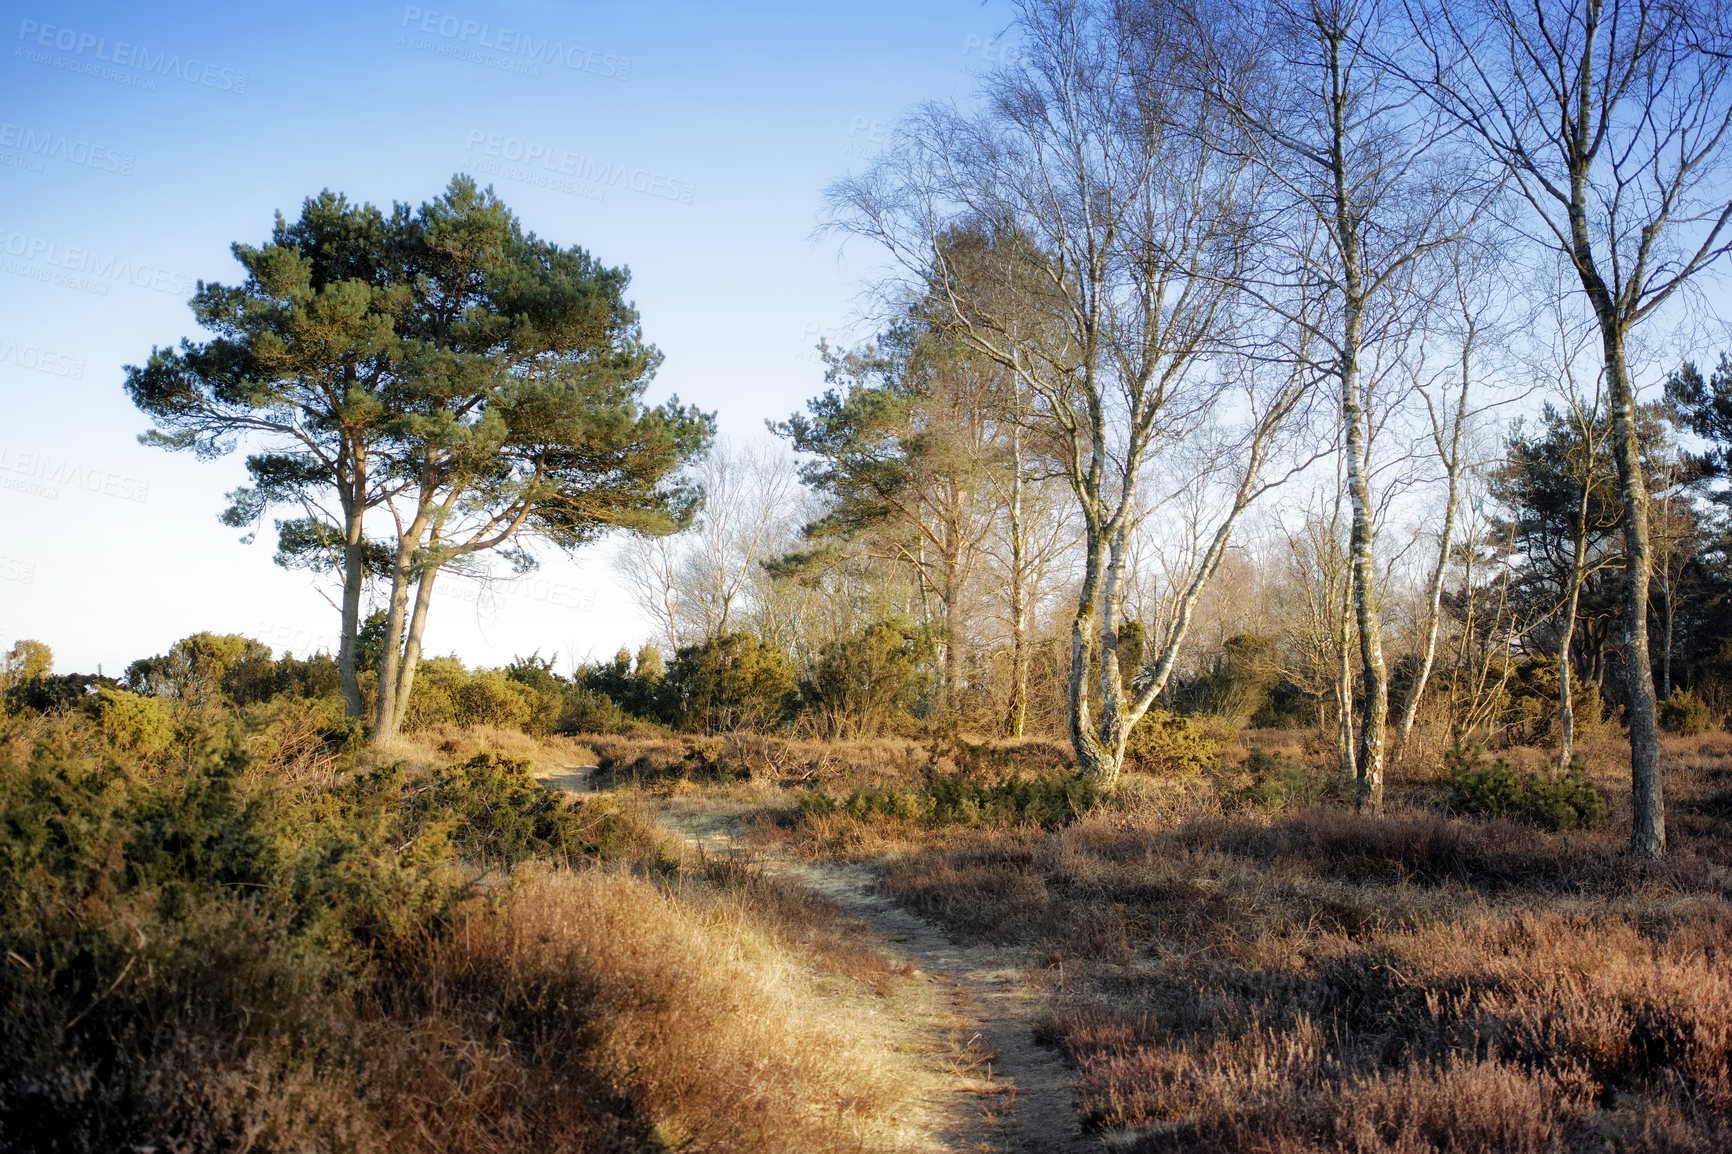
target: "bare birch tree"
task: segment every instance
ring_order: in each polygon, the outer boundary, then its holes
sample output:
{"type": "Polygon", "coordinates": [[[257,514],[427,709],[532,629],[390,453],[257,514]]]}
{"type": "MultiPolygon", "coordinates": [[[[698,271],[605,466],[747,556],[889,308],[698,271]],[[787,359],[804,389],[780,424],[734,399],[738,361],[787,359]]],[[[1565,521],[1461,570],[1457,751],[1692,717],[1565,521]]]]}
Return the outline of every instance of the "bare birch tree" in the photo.
{"type": "Polygon", "coordinates": [[[1454,545],[1458,511],[1468,468],[1466,435],[1475,411],[1471,401],[1476,374],[1476,356],[1482,356],[1498,306],[1496,294],[1488,292],[1485,280],[1501,266],[1491,246],[1461,246],[1453,249],[1450,294],[1454,305],[1448,336],[1457,353],[1454,367],[1415,390],[1424,406],[1431,443],[1445,483],[1441,524],[1436,537],[1436,555],[1424,591],[1418,666],[1404,696],[1398,717],[1390,761],[1392,769],[1400,766],[1435,664],[1445,582],[1454,545]]]}
{"type": "Polygon", "coordinates": [[[1529,236],[1568,259],[1598,322],[1623,506],[1626,565],[1623,582],[1624,662],[1631,750],[1634,852],[1653,859],[1664,852],[1665,836],[1655,696],[1646,617],[1652,558],[1647,489],[1642,473],[1629,349],[1632,332],[1671,303],[1732,247],[1732,201],[1725,188],[1732,128],[1732,35],[1725,6],[1716,0],[1412,0],[1414,22],[1427,53],[1411,70],[1438,106],[1472,132],[1491,157],[1512,169],[1528,213],[1529,236]]]}
{"type": "Polygon", "coordinates": [[[982,112],[932,105],[901,129],[893,148],[863,176],[842,182],[830,192],[836,228],[882,243],[924,298],[944,302],[957,338],[1019,378],[1054,444],[1083,525],[1082,577],[1071,621],[1067,715],[1071,741],[1083,770],[1111,786],[1118,778],[1126,735],[1164,687],[1188,633],[1190,610],[1223,559],[1236,522],[1267,483],[1264,473],[1279,451],[1276,434],[1303,394],[1290,379],[1233,392],[1234,376],[1211,363],[1228,355],[1253,244],[1257,180],[1244,148],[1223,147],[1237,132],[1217,104],[1174,80],[1195,63],[1195,37],[1172,6],[1026,0],[1018,6],[1024,50],[1016,63],[987,82],[982,112]],[[1241,419],[1235,442],[1208,456],[1213,480],[1224,484],[1219,518],[1201,548],[1170,628],[1128,679],[1118,656],[1124,549],[1150,458],[1196,434],[1217,406],[1241,419]],[[946,238],[961,226],[992,238],[968,270],[957,270],[946,238]],[[1099,680],[1101,717],[1091,717],[1090,675],[1099,680]]]}
{"type": "Polygon", "coordinates": [[[1355,763],[1357,804],[1374,813],[1382,808],[1389,684],[1376,591],[1376,534],[1370,423],[1378,392],[1390,387],[1431,308],[1436,279],[1427,266],[1436,253],[1456,243],[1490,198],[1495,182],[1460,160],[1449,139],[1452,125],[1369,49],[1387,35],[1387,6],[1379,0],[1279,0],[1234,20],[1232,36],[1215,40],[1224,54],[1211,63],[1216,77],[1259,76],[1261,83],[1232,92],[1222,85],[1223,98],[1255,140],[1258,158],[1283,197],[1279,229],[1269,237],[1285,279],[1270,281],[1258,295],[1304,338],[1316,370],[1334,380],[1352,520],[1349,537],[1361,683],[1355,763]]]}
{"type": "Polygon", "coordinates": [[[626,580],[635,602],[652,622],[672,653],[682,647],[745,625],[756,625],[770,583],[762,565],[797,541],[803,504],[800,482],[792,459],[773,445],[736,445],[718,442],[690,471],[690,483],[705,494],[702,510],[689,532],[663,537],[638,537],[625,540],[614,559],[614,569],[626,580]]]}

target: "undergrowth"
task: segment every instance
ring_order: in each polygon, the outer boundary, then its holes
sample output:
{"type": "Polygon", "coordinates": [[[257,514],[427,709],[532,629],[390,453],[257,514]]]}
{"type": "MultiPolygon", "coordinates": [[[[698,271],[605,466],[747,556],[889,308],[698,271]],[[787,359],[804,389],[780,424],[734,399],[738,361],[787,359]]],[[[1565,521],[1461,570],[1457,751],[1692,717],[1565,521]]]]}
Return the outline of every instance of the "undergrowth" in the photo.
{"type": "Polygon", "coordinates": [[[1453,747],[1444,754],[1450,782],[1450,808],[1455,812],[1477,816],[1520,820],[1551,830],[1591,829],[1599,827],[1606,818],[1606,804],[1590,779],[1580,755],[1573,757],[1565,770],[1518,771],[1502,758],[1488,761],[1481,743],[1473,742],[1453,747]]]}
{"type": "MultiPolygon", "coordinates": [[[[399,762],[357,771],[345,742],[285,706],[255,720],[210,715],[158,741],[129,713],[115,713],[117,739],[84,711],[0,719],[0,1151],[232,1150],[349,1152],[738,1150],[809,1151],[901,1148],[898,1059],[861,1048],[844,1012],[813,992],[809,967],[827,954],[788,955],[766,901],[745,902],[700,877],[681,879],[654,826],[606,797],[576,801],[536,785],[524,760],[489,752],[430,770],[399,762]]],[[[847,963],[869,983],[890,981],[855,948],[847,963]]]]}
{"type": "Polygon", "coordinates": [[[885,817],[933,828],[962,825],[1035,823],[1051,828],[1065,823],[1098,804],[1103,792],[1093,778],[1058,774],[1028,775],[1014,773],[988,781],[961,774],[932,774],[921,784],[905,787],[858,787],[845,797],[835,798],[821,786],[803,792],[798,798],[802,813],[820,817],[843,814],[862,821],[885,817]]]}

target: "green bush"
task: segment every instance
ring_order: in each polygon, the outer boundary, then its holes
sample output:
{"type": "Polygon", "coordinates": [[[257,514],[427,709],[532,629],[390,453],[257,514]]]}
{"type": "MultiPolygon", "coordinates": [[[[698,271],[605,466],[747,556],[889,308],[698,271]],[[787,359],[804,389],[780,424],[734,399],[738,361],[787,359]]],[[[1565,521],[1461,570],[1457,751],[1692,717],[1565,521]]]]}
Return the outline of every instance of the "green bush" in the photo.
{"type": "Polygon", "coordinates": [[[572,685],[565,692],[555,730],[561,734],[626,734],[653,727],[617,706],[606,694],[594,692],[582,685],[572,685]]]}
{"type": "Polygon", "coordinates": [[[1668,698],[1659,705],[1658,718],[1660,725],[1669,732],[1688,737],[1701,736],[1713,731],[1716,727],[1714,718],[1708,704],[1689,690],[1676,688],[1668,698]]]}
{"type": "Polygon", "coordinates": [[[406,732],[414,732],[442,724],[456,724],[462,707],[462,696],[469,683],[469,674],[458,658],[451,656],[422,658],[418,665],[401,728],[406,732]]]}
{"type": "Polygon", "coordinates": [[[905,622],[894,620],[874,623],[862,631],[826,645],[810,680],[802,688],[807,704],[820,720],[828,737],[876,737],[899,709],[907,707],[917,666],[925,648],[915,630],[905,622]]]}
{"type": "Polygon", "coordinates": [[[899,788],[858,787],[845,799],[834,798],[819,786],[809,791],[799,800],[803,813],[818,815],[845,813],[862,821],[883,817],[935,827],[958,825],[1038,823],[1049,828],[1064,824],[1100,802],[1101,791],[1094,778],[1055,774],[1027,776],[1013,774],[987,783],[965,775],[935,774],[919,786],[899,788]]]}
{"type": "Polygon", "coordinates": [[[133,691],[170,699],[189,709],[201,709],[226,697],[238,705],[266,699],[273,693],[275,666],[270,648],[258,641],[235,634],[216,634],[206,631],[178,640],[166,653],[136,660],[126,669],[126,682],[133,691]]]}
{"type": "Polygon", "coordinates": [[[1127,739],[1125,754],[1127,767],[1140,772],[1161,776],[1183,776],[1198,773],[1215,765],[1223,746],[1231,736],[1220,723],[1204,718],[1182,716],[1151,708],[1138,722],[1127,739]]]}
{"type": "Polygon", "coordinates": [[[531,721],[535,703],[531,693],[501,670],[477,670],[457,693],[457,722],[463,725],[488,725],[503,728],[525,728],[531,721]]]}
{"type": "MultiPolygon", "coordinates": [[[[159,699],[117,694],[99,704],[30,723],[37,739],[0,741],[0,1066],[0,1150],[239,1149],[346,1149],[344,1116],[316,1118],[317,1102],[285,1101],[283,1117],[306,1119],[313,1137],[224,1129],[247,1107],[203,1096],[210,1088],[237,1085],[248,1102],[328,1083],[365,1094],[364,1070],[381,1071],[372,1025],[435,994],[416,974],[436,956],[461,911],[483,887],[455,855],[489,866],[612,852],[640,836],[601,799],[579,805],[534,783],[526,763],[485,754],[430,781],[412,781],[398,765],[355,776],[334,787],[278,791],[242,747],[249,725],[283,721],[268,711],[180,731],[161,760],[118,752],[120,718],[159,699]]],[[[364,1105],[341,1089],[342,1112],[364,1105]]]]}
{"type": "Polygon", "coordinates": [[[99,724],[110,743],[123,752],[151,756],[167,748],[174,735],[175,727],[171,707],[162,698],[137,694],[116,688],[102,687],[98,691],[93,710],[99,724]]]}
{"type": "Polygon", "coordinates": [[[637,718],[666,720],[667,705],[662,684],[666,671],[659,649],[652,644],[644,644],[638,651],[635,670],[629,650],[622,647],[611,663],[598,663],[581,670],[576,677],[577,688],[587,691],[591,699],[605,698],[606,705],[595,726],[584,727],[581,731],[603,733],[630,732],[633,727],[625,714],[637,718]],[[624,720],[612,721],[606,715],[608,709],[624,720]]]}
{"type": "Polygon", "coordinates": [[[764,728],[778,723],[786,713],[794,687],[794,673],[787,657],[780,649],[744,632],[715,635],[696,645],[681,648],[659,685],[665,716],[682,728],[708,733],[725,732],[743,728],[764,728]]]}
{"type": "Polygon", "coordinates": [[[1328,773],[1322,768],[1306,764],[1278,751],[1253,748],[1231,781],[1223,781],[1222,800],[1230,808],[1254,808],[1274,810],[1317,804],[1329,796],[1331,785],[1328,773]]]}
{"type": "Polygon", "coordinates": [[[1449,770],[1451,792],[1449,806],[1453,812],[1478,816],[1511,818],[1557,831],[1598,827],[1606,817],[1606,804],[1589,778],[1580,756],[1573,757],[1566,771],[1529,773],[1515,770],[1502,757],[1487,763],[1483,744],[1473,742],[1447,750],[1445,757],[1449,770]]]}
{"type": "Polygon", "coordinates": [[[564,796],[539,784],[530,773],[530,761],[484,752],[443,775],[415,799],[414,812],[424,824],[451,823],[455,847],[466,857],[480,862],[510,866],[535,856],[564,861],[593,851],[595,847],[585,840],[580,817],[564,796]]]}

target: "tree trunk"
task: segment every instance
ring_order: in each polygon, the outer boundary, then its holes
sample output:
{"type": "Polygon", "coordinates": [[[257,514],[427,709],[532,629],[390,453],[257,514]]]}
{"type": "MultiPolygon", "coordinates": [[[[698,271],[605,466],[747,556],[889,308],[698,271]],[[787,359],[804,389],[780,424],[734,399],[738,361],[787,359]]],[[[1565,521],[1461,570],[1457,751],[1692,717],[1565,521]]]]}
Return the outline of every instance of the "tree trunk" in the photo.
{"type": "Polygon", "coordinates": [[[1662,625],[1663,632],[1662,643],[1662,672],[1659,694],[1660,700],[1669,700],[1672,693],[1672,660],[1674,633],[1674,620],[1672,586],[1669,576],[1663,583],[1661,599],[1662,625]]]}
{"type": "Polygon", "coordinates": [[[381,743],[396,733],[398,688],[401,668],[402,644],[407,612],[410,575],[406,559],[400,556],[394,572],[388,609],[385,642],[380,662],[375,710],[374,743],[381,743]]]}
{"type": "Polygon", "coordinates": [[[1070,738],[1082,774],[1097,778],[1102,786],[1109,789],[1116,785],[1120,766],[1103,749],[1091,717],[1088,695],[1090,674],[1094,665],[1098,604],[1102,574],[1103,544],[1098,523],[1091,518],[1085,529],[1085,569],[1071,626],[1071,659],[1067,691],[1067,720],[1070,738]]]}
{"type": "Polygon", "coordinates": [[[1646,858],[1657,858],[1664,852],[1665,832],[1661,781],[1658,766],[1659,749],[1656,700],[1650,652],[1647,616],[1651,563],[1646,486],[1641,464],[1632,390],[1629,382],[1622,327],[1609,309],[1601,308],[1600,315],[1612,417],[1613,448],[1623,503],[1624,566],[1622,588],[1626,690],[1632,773],[1632,851],[1646,858]]]}
{"type": "Polygon", "coordinates": [[[1560,743],[1557,766],[1560,773],[1566,771],[1573,756],[1574,718],[1572,683],[1573,671],[1572,652],[1581,587],[1585,578],[1588,516],[1592,492],[1596,450],[1593,438],[1594,424],[1591,419],[1583,422],[1583,441],[1584,459],[1576,521],[1572,528],[1572,559],[1564,619],[1560,634],[1559,659],[1560,743]]]}
{"type": "Polygon", "coordinates": [[[1580,560],[1581,553],[1578,547],[1576,568],[1572,576],[1570,592],[1566,600],[1565,619],[1561,630],[1558,661],[1559,679],[1560,741],[1557,765],[1560,773],[1568,768],[1573,755],[1574,717],[1572,684],[1573,672],[1571,654],[1581,581],[1580,560]]]}
{"type": "MultiPolygon", "coordinates": [[[[1392,767],[1400,767],[1434,663],[1441,616],[1441,601],[1459,502],[1461,467],[1460,443],[1469,409],[1468,400],[1475,325],[1470,321],[1461,357],[1461,391],[1445,463],[1448,478],[1443,527],[1440,534],[1437,561],[1427,590],[1425,639],[1419,667],[1407,692],[1399,717],[1391,761],[1392,767]]],[[[1441,429],[1438,448],[1442,451],[1441,429]]]]}
{"type": "Polygon", "coordinates": [[[1025,728],[1027,704],[1027,626],[1025,558],[1020,440],[1013,430],[1013,476],[1009,509],[1011,556],[1009,595],[1012,637],[1012,661],[1010,693],[1004,727],[1006,736],[1021,739],[1025,728]]]}
{"type": "Polygon", "coordinates": [[[961,660],[960,629],[957,618],[959,595],[955,561],[947,556],[945,564],[945,588],[942,609],[943,616],[942,629],[944,651],[942,673],[943,682],[941,708],[949,724],[953,722],[960,703],[961,660]]]}
{"type": "MultiPolygon", "coordinates": [[[[1357,365],[1351,350],[1343,358],[1341,376],[1343,425],[1346,436],[1349,492],[1352,512],[1350,546],[1355,622],[1358,628],[1363,685],[1359,710],[1359,738],[1356,751],[1356,806],[1361,812],[1382,813],[1384,750],[1388,703],[1388,683],[1381,643],[1381,627],[1375,595],[1374,531],[1366,454],[1364,416],[1358,393],[1357,365]]],[[[1347,349],[1356,348],[1359,320],[1356,312],[1349,312],[1347,349]]]]}
{"type": "Polygon", "coordinates": [[[1384,749],[1388,702],[1387,678],[1381,643],[1381,626],[1375,601],[1374,526],[1370,491],[1367,417],[1360,394],[1360,354],[1367,301],[1363,262],[1363,223],[1349,187],[1350,176],[1346,159],[1350,100],[1341,85],[1340,58],[1346,35],[1331,29],[1328,42],[1333,87],[1329,105],[1331,131],[1329,171],[1332,182],[1332,227],[1340,258],[1343,323],[1338,364],[1342,426],[1348,470],[1348,487],[1351,506],[1350,557],[1363,682],[1356,761],[1356,806],[1361,812],[1380,813],[1382,806],[1384,749]]]}
{"type": "Polygon", "coordinates": [[[1357,758],[1355,748],[1354,702],[1355,688],[1352,672],[1351,648],[1354,634],[1352,616],[1354,600],[1352,590],[1354,582],[1350,568],[1347,574],[1347,589],[1343,591],[1337,650],[1337,664],[1335,680],[1335,693],[1337,705],[1337,739],[1338,759],[1345,778],[1357,782],[1357,758]]]}
{"type": "Polygon", "coordinates": [[[405,718],[422,650],[422,641],[426,624],[427,612],[438,571],[437,566],[424,569],[419,579],[414,609],[409,623],[402,662],[399,671],[391,729],[392,734],[399,731],[405,718]]]}
{"type": "Polygon", "coordinates": [[[384,648],[381,658],[375,717],[374,743],[379,744],[395,735],[400,718],[398,708],[405,631],[407,623],[410,582],[415,580],[415,554],[428,525],[431,511],[424,503],[417,509],[415,518],[407,528],[400,529],[396,556],[394,560],[384,648]]]}
{"type": "Polygon", "coordinates": [[[1102,714],[1097,728],[1101,757],[1111,763],[1111,780],[1115,782],[1122,766],[1122,758],[1128,732],[1123,674],[1120,666],[1119,653],[1123,563],[1127,532],[1122,522],[1114,533],[1108,552],[1108,561],[1101,603],[1102,607],[1099,676],[1102,700],[1102,714]]]}
{"type": "Polygon", "coordinates": [[[1440,544],[1439,558],[1427,595],[1427,625],[1418,668],[1405,696],[1399,715],[1390,761],[1392,768],[1399,768],[1406,751],[1410,735],[1434,664],[1441,614],[1441,596],[1454,519],[1454,498],[1452,493],[1440,544]]]}
{"type": "Polygon", "coordinates": [[[339,678],[346,719],[364,717],[365,708],[358,677],[358,648],[361,600],[365,578],[364,561],[364,541],[361,512],[345,509],[345,537],[343,555],[343,594],[338,658],[339,678]]]}

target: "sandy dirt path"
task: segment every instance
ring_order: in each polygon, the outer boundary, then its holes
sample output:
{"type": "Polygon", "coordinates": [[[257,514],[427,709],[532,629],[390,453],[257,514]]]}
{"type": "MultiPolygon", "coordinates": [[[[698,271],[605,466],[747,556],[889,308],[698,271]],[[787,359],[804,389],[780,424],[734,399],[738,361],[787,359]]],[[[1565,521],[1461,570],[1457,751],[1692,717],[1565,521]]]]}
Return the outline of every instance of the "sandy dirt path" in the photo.
{"type": "MultiPolygon", "coordinates": [[[[808,863],[746,845],[740,818],[745,808],[703,799],[675,799],[661,807],[659,820],[697,855],[738,860],[775,879],[811,888],[868,928],[874,945],[885,955],[913,967],[916,988],[892,999],[886,1009],[906,1048],[923,1055],[935,1074],[931,1114],[942,1120],[935,1135],[938,1149],[973,1154],[1067,1154],[1104,1149],[1101,1138],[1080,1133],[1075,1112],[1072,1076],[1056,1052],[1036,1043],[1032,1029],[1045,993],[1015,951],[957,944],[938,926],[902,908],[874,889],[875,874],[866,866],[808,863]]],[[[548,786],[581,793],[590,789],[586,768],[574,767],[544,777],[548,786]]]]}

